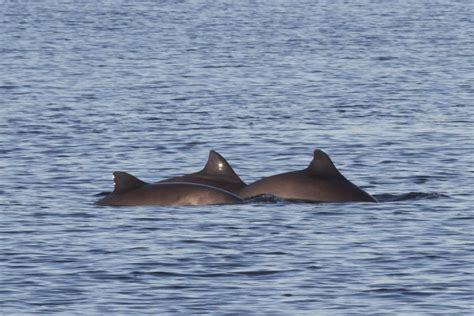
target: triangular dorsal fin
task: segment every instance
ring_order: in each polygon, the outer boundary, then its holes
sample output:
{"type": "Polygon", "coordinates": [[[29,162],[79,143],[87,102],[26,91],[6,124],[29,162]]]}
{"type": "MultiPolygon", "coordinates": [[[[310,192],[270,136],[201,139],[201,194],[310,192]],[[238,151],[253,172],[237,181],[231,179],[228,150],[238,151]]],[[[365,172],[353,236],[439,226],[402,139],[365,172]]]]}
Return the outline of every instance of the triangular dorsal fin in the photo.
{"type": "Polygon", "coordinates": [[[115,184],[114,193],[124,193],[138,188],[148,183],[144,182],[137,178],[125,172],[117,171],[113,172],[114,182],[115,184]]]}
{"type": "Polygon", "coordinates": [[[230,180],[238,182],[242,182],[239,176],[238,176],[230,165],[220,154],[213,150],[211,150],[209,154],[208,160],[205,167],[198,173],[205,176],[213,176],[229,178],[230,180]]]}
{"type": "Polygon", "coordinates": [[[313,159],[306,170],[309,174],[319,176],[339,176],[340,173],[335,166],[327,154],[321,150],[316,149],[313,155],[313,159]]]}

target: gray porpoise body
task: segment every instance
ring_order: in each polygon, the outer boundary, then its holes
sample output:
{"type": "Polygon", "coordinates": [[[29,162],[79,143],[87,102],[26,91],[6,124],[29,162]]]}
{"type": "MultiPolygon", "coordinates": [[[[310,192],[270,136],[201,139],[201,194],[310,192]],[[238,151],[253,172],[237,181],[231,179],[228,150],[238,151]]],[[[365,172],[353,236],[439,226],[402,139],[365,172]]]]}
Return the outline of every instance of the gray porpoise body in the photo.
{"type": "Polygon", "coordinates": [[[228,162],[219,154],[212,149],[209,154],[209,158],[204,168],[197,172],[181,176],[174,177],[157,182],[160,183],[187,182],[207,185],[225,190],[237,194],[240,190],[246,186],[246,185],[235,172],[228,162]]]}
{"type": "Polygon", "coordinates": [[[241,202],[242,198],[230,192],[217,188],[202,184],[181,182],[167,183],[154,183],[150,184],[142,181],[135,177],[125,172],[113,172],[114,177],[115,187],[114,191],[96,202],[97,205],[112,205],[116,206],[123,205],[200,205],[221,204],[241,202]]]}
{"type": "Polygon", "coordinates": [[[243,188],[239,193],[242,198],[248,198],[263,194],[270,194],[283,199],[301,200],[311,202],[377,202],[373,197],[346,179],[336,168],[327,154],[320,150],[315,150],[313,159],[307,169],[284,173],[263,178],[243,188]]]}

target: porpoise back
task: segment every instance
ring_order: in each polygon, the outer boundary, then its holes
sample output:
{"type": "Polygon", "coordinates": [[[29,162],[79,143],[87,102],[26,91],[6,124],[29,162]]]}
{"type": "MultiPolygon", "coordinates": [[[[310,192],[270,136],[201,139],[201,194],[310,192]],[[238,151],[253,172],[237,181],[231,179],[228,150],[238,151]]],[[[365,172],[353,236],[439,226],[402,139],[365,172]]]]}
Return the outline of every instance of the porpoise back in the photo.
{"type": "Polygon", "coordinates": [[[100,199],[95,203],[98,205],[198,205],[221,204],[242,202],[242,199],[238,196],[225,190],[202,184],[196,183],[181,182],[159,183],[155,183],[149,184],[125,172],[118,171],[113,173],[115,186],[114,191],[100,199]]]}
{"type": "Polygon", "coordinates": [[[313,202],[377,202],[374,198],[345,178],[337,169],[327,154],[318,149],[314,151],[313,159],[307,168],[303,170],[296,171],[279,174],[263,178],[241,189],[239,195],[243,198],[248,198],[263,194],[270,194],[283,199],[289,199],[313,202]]]}
{"type": "Polygon", "coordinates": [[[181,176],[174,177],[157,182],[160,183],[187,182],[207,185],[222,189],[233,193],[238,194],[246,185],[235,172],[228,162],[220,154],[211,149],[208,160],[204,168],[197,172],[181,176]]]}

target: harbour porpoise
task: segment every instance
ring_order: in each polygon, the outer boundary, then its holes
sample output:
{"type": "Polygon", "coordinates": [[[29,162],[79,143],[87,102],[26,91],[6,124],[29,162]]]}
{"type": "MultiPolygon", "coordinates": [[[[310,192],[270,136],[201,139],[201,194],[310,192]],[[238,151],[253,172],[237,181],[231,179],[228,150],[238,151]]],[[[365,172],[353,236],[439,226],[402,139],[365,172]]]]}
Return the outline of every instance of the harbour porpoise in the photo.
{"type": "Polygon", "coordinates": [[[222,204],[241,202],[243,200],[238,196],[225,190],[202,184],[183,182],[157,183],[147,183],[125,172],[118,171],[113,173],[115,186],[114,191],[108,194],[96,202],[97,205],[112,205],[116,206],[121,205],[199,205],[222,204]]]}
{"type": "Polygon", "coordinates": [[[184,182],[202,184],[212,186],[218,188],[237,194],[246,185],[235,172],[228,162],[220,154],[213,150],[211,150],[209,154],[208,160],[204,168],[197,172],[181,176],[174,177],[157,182],[160,183],[184,182]]]}
{"type": "Polygon", "coordinates": [[[377,202],[373,197],[346,179],[337,169],[327,154],[317,148],[314,152],[312,161],[306,169],[279,174],[263,178],[241,189],[239,194],[243,199],[265,194],[270,194],[282,199],[298,200],[312,202],[377,202]]]}

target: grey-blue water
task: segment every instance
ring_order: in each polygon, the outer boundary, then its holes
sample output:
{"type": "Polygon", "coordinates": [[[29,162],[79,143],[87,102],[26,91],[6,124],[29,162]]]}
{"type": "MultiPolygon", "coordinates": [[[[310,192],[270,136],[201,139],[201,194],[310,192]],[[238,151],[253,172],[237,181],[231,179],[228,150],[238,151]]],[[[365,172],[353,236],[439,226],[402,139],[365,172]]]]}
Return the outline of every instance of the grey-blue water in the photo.
{"type": "Polygon", "coordinates": [[[299,315],[370,314],[473,314],[474,295],[474,156],[473,133],[474,107],[474,3],[470,1],[268,1],[5,1],[0,2],[0,314],[235,314],[299,315]],[[149,182],[202,169],[211,148],[221,153],[247,183],[269,175],[306,168],[316,147],[325,150],[346,177],[378,198],[380,203],[309,204],[280,201],[255,201],[239,205],[184,207],[101,207],[93,205],[95,194],[113,189],[111,171],[125,170],[149,182]]]}

